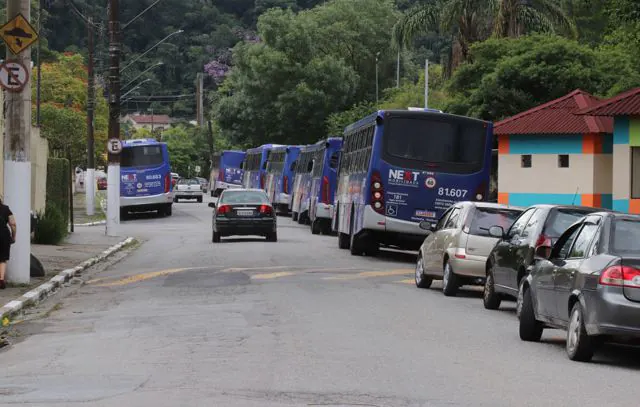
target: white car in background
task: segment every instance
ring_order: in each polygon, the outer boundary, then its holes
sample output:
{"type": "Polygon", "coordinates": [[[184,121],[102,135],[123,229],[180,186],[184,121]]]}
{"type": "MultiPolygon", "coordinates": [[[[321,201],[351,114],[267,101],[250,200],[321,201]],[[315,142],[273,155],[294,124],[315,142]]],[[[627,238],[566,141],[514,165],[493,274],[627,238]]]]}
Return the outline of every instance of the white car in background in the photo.
{"type": "Polygon", "coordinates": [[[196,200],[200,203],[203,202],[203,193],[202,186],[200,182],[197,178],[182,178],[178,180],[174,189],[174,202],[177,202],[181,199],[196,200]]]}

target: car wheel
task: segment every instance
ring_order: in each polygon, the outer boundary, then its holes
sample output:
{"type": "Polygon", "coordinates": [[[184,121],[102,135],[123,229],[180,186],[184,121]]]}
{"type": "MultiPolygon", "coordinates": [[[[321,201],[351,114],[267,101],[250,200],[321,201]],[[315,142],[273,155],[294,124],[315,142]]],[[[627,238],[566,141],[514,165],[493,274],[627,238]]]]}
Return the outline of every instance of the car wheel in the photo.
{"type": "Polygon", "coordinates": [[[203,201],[203,197],[199,197],[198,199],[197,197],[197,202],[200,203],[204,202],[203,201]]]}
{"type": "Polygon", "coordinates": [[[594,349],[591,338],[587,334],[584,323],[584,314],[580,303],[576,302],[573,307],[571,314],[569,325],[567,333],[566,350],[569,360],[587,362],[591,360],[594,354],[594,349]]]}
{"type": "Polygon", "coordinates": [[[456,296],[459,286],[459,278],[454,272],[448,260],[447,260],[444,266],[443,275],[443,294],[446,296],[456,296]]]}
{"type": "Polygon", "coordinates": [[[126,209],[121,209],[120,212],[120,219],[122,220],[126,220],[128,219],[129,213],[126,209]]]}
{"type": "Polygon", "coordinates": [[[501,301],[501,297],[495,292],[494,277],[493,270],[493,266],[491,263],[487,272],[487,276],[485,282],[483,293],[483,303],[485,308],[491,310],[496,310],[500,307],[501,301]]]}
{"type": "Polygon", "coordinates": [[[219,232],[215,232],[214,230],[212,237],[212,242],[215,243],[219,243],[221,240],[221,236],[219,232]]]}
{"type": "Polygon", "coordinates": [[[521,340],[525,341],[536,342],[540,341],[544,328],[542,323],[536,320],[534,310],[533,301],[530,288],[523,291],[522,300],[522,304],[519,322],[519,333],[521,340]]]}
{"type": "Polygon", "coordinates": [[[315,235],[317,235],[321,233],[321,223],[319,219],[315,219],[311,224],[311,233],[315,235]]]}
{"type": "Polygon", "coordinates": [[[427,289],[431,287],[433,280],[432,278],[424,274],[424,265],[423,261],[422,256],[419,255],[416,263],[415,276],[415,283],[418,288],[422,288],[427,289]]]}
{"type": "Polygon", "coordinates": [[[277,232],[270,232],[266,237],[267,241],[272,242],[277,242],[277,232]]]}

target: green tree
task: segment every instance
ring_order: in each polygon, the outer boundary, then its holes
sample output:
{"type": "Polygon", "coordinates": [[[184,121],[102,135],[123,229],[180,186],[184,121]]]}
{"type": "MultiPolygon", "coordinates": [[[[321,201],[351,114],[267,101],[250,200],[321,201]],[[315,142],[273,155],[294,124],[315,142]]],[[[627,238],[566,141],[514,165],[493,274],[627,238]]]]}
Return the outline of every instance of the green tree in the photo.
{"type": "Polygon", "coordinates": [[[610,96],[630,87],[640,85],[640,74],[634,61],[628,56],[614,49],[594,49],[575,41],[556,36],[546,35],[524,36],[518,39],[492,39],[472,46],[473,62],[461,66],[455,73],[448,87],[452,99],[445,108],[449,112],[479,117],[488,120],[498,120],[525,110],[542,103],[562,96],[578,88],[600,96],[610,96]]]}

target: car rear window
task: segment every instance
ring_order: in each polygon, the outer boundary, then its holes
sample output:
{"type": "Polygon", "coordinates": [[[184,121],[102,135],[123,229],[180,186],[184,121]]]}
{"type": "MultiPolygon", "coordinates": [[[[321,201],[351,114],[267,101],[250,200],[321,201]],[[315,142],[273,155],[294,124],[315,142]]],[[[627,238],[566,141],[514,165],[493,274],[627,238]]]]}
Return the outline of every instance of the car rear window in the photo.
{"type": "Polygon", "coordinates": [[[624,219],[615,219],[612,225],[612,231],[610,241],[610,251],[614,254],[622,256],[636,256],[640,255],[640,245],[637,244],[640,240],[640,221],[624,219]]]}
{"type": "Polygon", "coordinates": [[[546,223],[544,230],[545,235],[550,238],[558,238],[574,223],[581,218],[590,213],[595,212],[584,209],[556,209],[551,211],[546,223]]]}
{"type": "Polygon", "coordinates": [[[178,184],[183,185],[198,185],[200,184],[198,180],[196,179],[180,179],[179,181],[178,179],[178,184]]]}
{"type": "Polygon", "coordinates": [[[260,191],[225,191],[221,197],[220,202],[225,204],[246,203],[266,204],[270,202],[269,201],[265,193],[260,191]]]}
{"type": "Polygon", "coordinates": [[[478,236],[489,236],[489,228],[492,226],[501,226],[504,230],[508,230],[517,218],[522,212],[521,210],[500,208],[485,208],[477,207],[470,227],[469,233],[478,236]]]}

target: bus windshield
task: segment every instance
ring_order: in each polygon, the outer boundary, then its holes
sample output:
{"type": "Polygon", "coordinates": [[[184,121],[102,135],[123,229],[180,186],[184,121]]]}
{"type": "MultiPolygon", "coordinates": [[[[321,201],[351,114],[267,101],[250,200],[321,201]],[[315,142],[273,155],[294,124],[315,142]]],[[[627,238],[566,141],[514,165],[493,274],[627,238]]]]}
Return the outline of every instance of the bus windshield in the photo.
{"type": "Polygon", "coordinates": [[[152,145],[150,146],[139,146],[127,147],[122,150],[121,157],[121,167],[142,167],[162,165],[164,161],[161,146],[157,145],[152,145]]]}
{"type": "Polygon", "coordinates": [[[487,132],[481,121],[449,121],[425,118],[401,117],[392,117],[385,125],[385,147],[386,155],[393,159],[398,165],[408,167],[422,167],[427,163],[436,168],[445,167],[458,170],[453,172],[474,172],[480,170],[484,159],[486,136],[487,132]]]}

